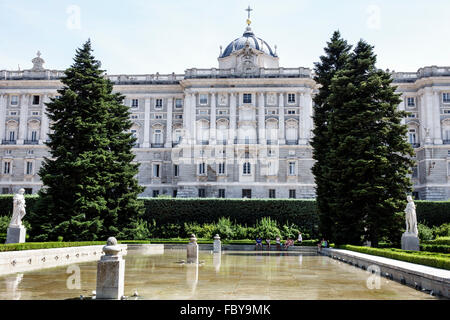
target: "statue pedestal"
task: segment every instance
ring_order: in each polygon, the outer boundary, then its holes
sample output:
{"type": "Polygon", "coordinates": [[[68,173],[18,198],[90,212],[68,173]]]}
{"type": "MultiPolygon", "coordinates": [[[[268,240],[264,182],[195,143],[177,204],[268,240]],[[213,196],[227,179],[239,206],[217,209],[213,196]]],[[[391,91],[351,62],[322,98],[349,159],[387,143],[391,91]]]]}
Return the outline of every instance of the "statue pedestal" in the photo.
{"type": "Polygon", "coordinates": [[[407,250],[420,251],[419,239],[414,233],[404,232],[401,239],[401,246],[402,250],[407,250]]]}
{"type": "Polygon", "coordinates": [[[125,262],[120,255],[111,255],[105,254],[100,259],[97,264],[97,274],[96,295],[96,299],[101,299],[120,300],[124,294],[124,280],[125,262]]]}
{"type": "Polygon", "coordinates": [[[6,244],[11,243],[23,243],[25,242],[26,234],[26,228],[22,225],[18,226],[10,225],[7,230],[7,233],[6,244]]]}

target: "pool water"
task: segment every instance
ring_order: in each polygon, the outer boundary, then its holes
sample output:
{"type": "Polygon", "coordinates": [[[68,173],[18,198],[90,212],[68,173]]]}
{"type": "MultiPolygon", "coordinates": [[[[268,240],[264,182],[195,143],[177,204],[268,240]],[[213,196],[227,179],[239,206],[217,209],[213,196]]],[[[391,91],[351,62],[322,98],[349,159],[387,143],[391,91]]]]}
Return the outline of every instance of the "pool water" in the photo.
{"type": "MultiPolygon", "coordinates": [[[[203,299],[207,300],[248,299],[278,299],[291,300],[306,299],[310,300],[339,299],[438,299],[430,295],[382,277],[376,282],[373,275],[368,272],[324,256],[291,252],[262,252],[224,251],[220,254],[214,254],[209,251],[199,251],[199,265],[182,263],[186,258],[186,250],[166,250],[164,254],[152,255],[129,254],[125,257],[125,295],[132,299],[203,299]],[[131,297],[136,290],[139,297],[131,297]]],[[[97,261],[73,265],[15,274],[0,277],[0,300],[19,299],[69,299],[81,296],[90,297],[96,286],[96,275],[97,261]],[[80,279],[77,287],[74,279],[80,279]]]]}

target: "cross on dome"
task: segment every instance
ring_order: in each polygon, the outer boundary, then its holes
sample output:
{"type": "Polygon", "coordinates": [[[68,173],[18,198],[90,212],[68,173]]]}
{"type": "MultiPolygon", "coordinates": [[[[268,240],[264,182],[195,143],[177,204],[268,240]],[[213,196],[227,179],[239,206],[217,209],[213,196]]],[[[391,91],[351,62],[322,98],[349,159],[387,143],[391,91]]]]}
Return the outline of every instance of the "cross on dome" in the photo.
{"type": "Polygon", "coordinates": [[[249,26],[251,23],[250,16],[250,12],[254,10],[250,8],[250,7],[249,5],[247,9],[244,10],[248,12],[248,16],[247,23],[249,26]]]}

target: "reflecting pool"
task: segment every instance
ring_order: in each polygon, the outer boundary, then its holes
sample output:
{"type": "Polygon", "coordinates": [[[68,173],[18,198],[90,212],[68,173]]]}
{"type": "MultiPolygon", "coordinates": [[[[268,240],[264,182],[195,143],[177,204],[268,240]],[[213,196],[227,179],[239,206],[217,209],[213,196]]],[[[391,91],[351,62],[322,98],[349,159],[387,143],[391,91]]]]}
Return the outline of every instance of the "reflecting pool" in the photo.
{"type": "MultiPolygon", "coordinates": [[[[166,250],[164,254],[154,255],[129,254],[125,257],[125,295],[132,299],[281,299],[289,300],[306,299],[312,300],[321,299],[438,299],[430,295],[382,277],[377,280],[373,274],[355,267],[324,256],[291,252],[262,252],[224,251],[220,254],[214,254],[209,251],[199,251],[199,265],[185,264],[186,250],[166,250]],[[139,297],[131,297],[136,290],[139,297]]],[[[90,297],[96,286],[96,275],[97,261],[67,266],[14,274],[0,277],[0,299],[68,299],[82,296],[90,297]]]]}

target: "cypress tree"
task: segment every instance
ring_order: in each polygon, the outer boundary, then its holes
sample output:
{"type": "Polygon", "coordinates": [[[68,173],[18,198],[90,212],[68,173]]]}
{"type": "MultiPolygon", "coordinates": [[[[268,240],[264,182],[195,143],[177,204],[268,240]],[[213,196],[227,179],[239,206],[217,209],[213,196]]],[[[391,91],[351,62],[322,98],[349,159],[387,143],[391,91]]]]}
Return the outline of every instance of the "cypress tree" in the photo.
{"type": "Polygon", "coordinates": [[[320,86],[318,93],[314,96],[314,114],[313,119],[314,123],[313,136],[311,140],[311,145],[314,151],[313,156],[315,162],[312,168],[312,172],[315,176],[317,205],[320,222],[320,231],[324,238],[330,238],[333,222],[328,204],[334,193],[329,184],[330,176],[330,171],[335,161],[329,157],[330,146],[329,145],[328,126],[330,114],[333,112],[332,107],[328,100],[330,93],[330,87],[331,81],[336,72],[343,69],[348,62],[351,47],[341,36],[339,31],[335,31],[324,49],[326,55],[320,56],[320,62],[315,63],[315,80],[320,86]]]}
{"type": "Polygon", "coordinates": [[[332,237],[336,244],[350,243],[358,244],[367,239],[376,247],[381,239],[397,240],[402,224],[402,216],[407,192],[411,192],[411,183],[408,174],[413,163],[408,156],[413,156],[413,149],[406,140],[407,127],[400,122],[407,114],[397,109],[400,102],[399,95],[395,93],[396,87],[391,85],[392,79],[390,74],[375,68],[376,58],[372,46],[361,40],[357,45],[346,68],[337,72],[331,82],[329,101],[333,110],[327,132],[330,138],[330,156],[335,159],[329,183],[335,194],[329,207],[334,220],[332,237]]]}
{"type": "Polygon", "coordinates": [[[138,172],[138,165],[132,163],[134,156],[130,151],[136,139],[126,132],[131,126],[128,110],[122,103],[124,97],[117,93],[112,93],[113,85],[104,75],[100,62],[96,60],[92,54],[91,43],[89,39],[81,48],[77,49],[73,65],[66,70],[61,80],[63,87],[58,90],[60,98],[53,98],[47,105],[47,114],[51,122],[49,135],[50,141],[46,143],[50,150],[51,158],[45,158],[39,173],[44,186],[39,192],[40,198],[34,219],[40,222],[33,230],[33,240],[56,240],[60,235],[65,240],[92,240],[103,239],[109,236],[121,236],[122,230],[126,230],[142,211],[136,197],[142,190],[134,177],[138,172]]]}

